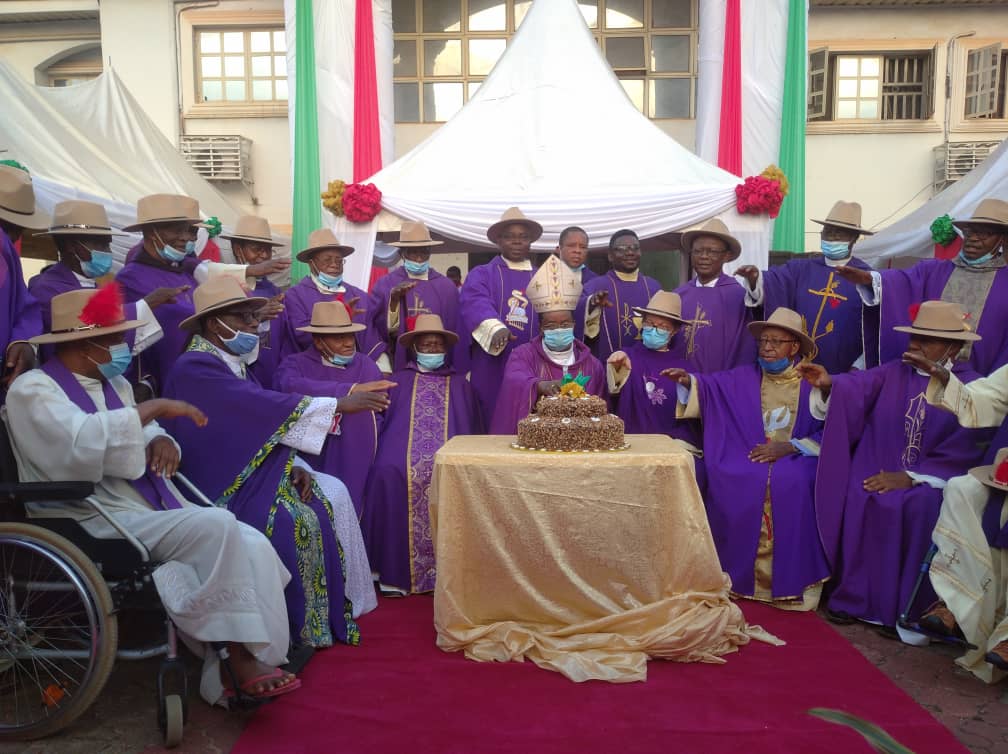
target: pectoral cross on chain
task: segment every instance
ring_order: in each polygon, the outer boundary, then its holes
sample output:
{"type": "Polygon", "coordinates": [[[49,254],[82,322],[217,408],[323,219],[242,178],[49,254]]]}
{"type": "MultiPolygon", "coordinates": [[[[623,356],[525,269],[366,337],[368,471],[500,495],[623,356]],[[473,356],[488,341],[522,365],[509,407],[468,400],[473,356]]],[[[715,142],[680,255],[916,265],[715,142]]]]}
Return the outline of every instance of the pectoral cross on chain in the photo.
{"type": "Polygon", "coordinates": [[[814,346],[809,359],[814,359],[818,353],[817,341],[834,330],[834,320],[830,319],[825,325],[822,332],[818,332],[827,302],[834,309],[849,298],[837,292],[839,281],[835,279],[835,273],[831,271],[824,288],[820,290],[808,289],[808,293],[822,299],[811,330],[803,319],[803,323],[806,331],[813,341],[814,346]]]}

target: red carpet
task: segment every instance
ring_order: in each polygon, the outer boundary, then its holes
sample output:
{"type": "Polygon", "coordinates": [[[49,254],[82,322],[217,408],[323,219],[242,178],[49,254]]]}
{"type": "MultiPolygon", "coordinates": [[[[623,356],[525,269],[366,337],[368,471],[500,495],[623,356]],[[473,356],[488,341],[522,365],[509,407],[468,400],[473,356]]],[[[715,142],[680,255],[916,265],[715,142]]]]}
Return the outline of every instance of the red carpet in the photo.
{"type": "Polygon", "coordinates": [[[804,714],[811,707],[841,708],[878,724],[918,754],[966,752],[953,735],[867,661],[835,631],[814,614],[785,613],[750,603],[742,605],[747,617],[788,642],[784,648],[753,642],[719,666],[651,661],[647,683],[613,684],[598,682],[578,684],[528,663],[485,664],[468,661],[459,653],[444,653],[435,646],[431,598],[414,597],[381,600],[378,610],[362,619],[363,644],[356,648],[341,646],[316,654],[303,673],[304,688],[258,710],[232,751],[238,754],[333,751],[374,754],[493,754],[507,752],[546,754],[569,752],[747,754],[782,752],[854,754],[873,751],[857,733],[804,714]]]}

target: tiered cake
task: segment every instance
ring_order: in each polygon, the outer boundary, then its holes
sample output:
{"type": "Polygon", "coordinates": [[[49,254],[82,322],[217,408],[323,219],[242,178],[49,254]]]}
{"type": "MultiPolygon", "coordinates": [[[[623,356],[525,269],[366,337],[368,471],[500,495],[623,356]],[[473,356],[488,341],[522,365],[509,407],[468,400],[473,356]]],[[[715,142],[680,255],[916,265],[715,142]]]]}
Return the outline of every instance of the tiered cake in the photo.
{"type": "Polygon", "coordinates": [[[538,401],[535,413],[518,422],[516,447],[522,449],[579,452],[619,450],[625,448],[623,420],[608,413],[606,402],[597,396],[583,395],[578,397],[563,394],[543,397],[538,401]]]}

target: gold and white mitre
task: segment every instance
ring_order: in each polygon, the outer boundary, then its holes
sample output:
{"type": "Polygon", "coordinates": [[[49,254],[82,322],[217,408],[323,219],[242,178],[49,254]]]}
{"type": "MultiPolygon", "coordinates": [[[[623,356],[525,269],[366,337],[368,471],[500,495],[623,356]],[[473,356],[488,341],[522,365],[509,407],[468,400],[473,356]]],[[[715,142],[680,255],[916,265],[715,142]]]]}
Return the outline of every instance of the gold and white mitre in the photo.
{"type": "Polygon", "coordinates": [[[540,314],[553,311],[575,311],[580,297],[582,288],[579,273],[574,271],[556,255],[550,255],[530,280],[526,293],[536,312],[540,314]]]}

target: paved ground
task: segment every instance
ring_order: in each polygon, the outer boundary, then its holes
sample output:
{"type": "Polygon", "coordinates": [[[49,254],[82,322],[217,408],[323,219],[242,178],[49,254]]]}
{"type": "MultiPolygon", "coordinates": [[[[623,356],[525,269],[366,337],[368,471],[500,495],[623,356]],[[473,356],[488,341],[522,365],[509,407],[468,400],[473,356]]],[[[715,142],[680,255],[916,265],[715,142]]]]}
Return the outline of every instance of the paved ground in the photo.
{"type": "MultiPolygon", "coordinates": [[[[945,644],[917,649],[886,638],[865,625],[836,627],[868,659],[945,725],[975,754],[1008,754],[1008,685],[987,686],[953,665],[956,649],[945,644]]],[[[44,752],[58,754],[124,754],[162,751],[155,710],[157,660],[118,664],[98,703],[81,718],[68,733],[41,742],[0,745],[0,754],[23,754],[44,752]]],[[[173,751],[183,754],[215,754],[228,752],[238,737],[247,719],[245,715],[209,708],[197,698],[197,662],[190,657],[187,663],[190,670],[191,698],[190,718],[183,745],[173,751]]]]}

